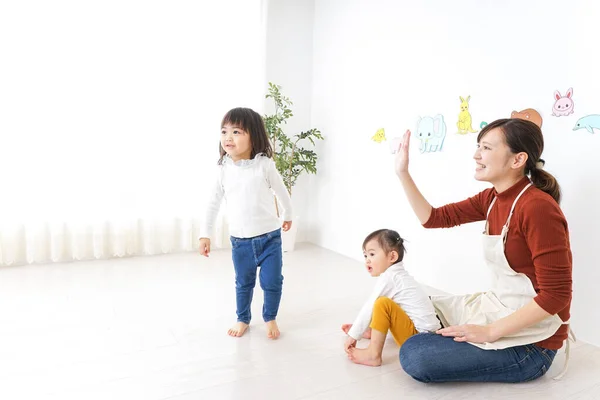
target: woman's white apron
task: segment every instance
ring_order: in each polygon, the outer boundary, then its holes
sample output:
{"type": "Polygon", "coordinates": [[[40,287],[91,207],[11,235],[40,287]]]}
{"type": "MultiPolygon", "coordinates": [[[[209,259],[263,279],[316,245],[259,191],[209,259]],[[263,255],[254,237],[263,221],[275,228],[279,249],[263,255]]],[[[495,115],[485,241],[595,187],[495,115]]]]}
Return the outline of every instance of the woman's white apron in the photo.
{"type": "MultiPolygon", "coordinates": [[[[505,255],[505,244],[511,218],[520,196],[533,184],[529,183],[519,194],[513,203],[507,220],[500,235],[489,235],[487,217],[485,231],[483,235],[483,244],[484,256],[487,266],[491,273],[492,283],[491,290],[468,295],[441,295],[431,296],[432,300],[442,324],[446,327],[466,324],[487,325],[507,316],[531,302],[536,295],[532,282],[525,274],[515,272],[510,266],[505,255]]],[[[515,333],[501,338],[493,342],[479,343],[468,343],[486,350],[494,350],[540,342],[554,335],[560,326],[570,322],[561,320],[558,315],[552,315],[536,324],[525,328],[515,333]]],[[[564,369],[557,379],[565,373],[569,356],[569,340],[567,340],[567,358],[564,369]]],[[[488,216],[496,200],[495,198],[486,212],[488,216]]]]}

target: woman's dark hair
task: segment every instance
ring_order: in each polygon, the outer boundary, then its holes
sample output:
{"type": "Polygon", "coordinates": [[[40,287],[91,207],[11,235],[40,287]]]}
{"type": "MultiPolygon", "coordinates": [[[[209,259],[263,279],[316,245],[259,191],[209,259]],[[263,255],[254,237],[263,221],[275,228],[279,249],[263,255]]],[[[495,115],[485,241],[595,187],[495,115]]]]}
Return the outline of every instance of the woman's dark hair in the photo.
{"type": "Polygon", "coordinates": [[[392,251],[396,251],[398,255],[398,262],[403,260],[405,249],[403,244],[404,240],[396,231],[388,229],[380,229],[369,234],[365,239],[362,246],[364,252],[368,243],[372,240],[376,240],[382,249],[388,254],[392,251]]]}
{"type": "MultiPolygon", "coordinates": [[[[268,137],[263,119],[259,114],[251,109],[242,107],[232,109],[225,114],[222,121],[221,126],[229,124],[239,127],[250,135],[250,140],[252,147],[251,156],[252,160],[257,154],[261,153],[270,158],[273,158],[273,151],[268,137]]],[[[220,159],[217,164],[222,165],[226,153],[219,142],[220,159]]]]}
{"type": "Polygon", "coordinates": [[[524,173],[530,176],[531,180],[536,187],[552,196],[556,202],[560,204],[561,196],[560,186],[554,176],[542,169],[538,168],[538,163],[545,164],[544,160],[540,158],[544,148],[543,134],[539,126],[530,121],[516,118],[509,119],[499,119],[485,126],[480,132],[477,139],[478,144],[486,134],[493,129],[498,128],[504,133],[505,141],[512,153],[516,154],[522,152],[527,153],[528,157],[525,167],[524,173]]]}

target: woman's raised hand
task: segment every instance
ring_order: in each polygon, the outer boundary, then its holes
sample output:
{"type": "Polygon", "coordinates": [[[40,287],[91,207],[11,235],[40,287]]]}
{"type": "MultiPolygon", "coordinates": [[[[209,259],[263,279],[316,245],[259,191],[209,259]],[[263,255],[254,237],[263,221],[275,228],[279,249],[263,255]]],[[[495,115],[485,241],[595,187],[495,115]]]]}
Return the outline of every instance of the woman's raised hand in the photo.
{"type": "Polygon", "coordinates": [[[410,137],[411,133],[409,129],[405,133],[397,151],[395,161],[395,170],[397,175],[399,176],[403,174],[408,172],[409,156],[409,151],[410,137]]]}

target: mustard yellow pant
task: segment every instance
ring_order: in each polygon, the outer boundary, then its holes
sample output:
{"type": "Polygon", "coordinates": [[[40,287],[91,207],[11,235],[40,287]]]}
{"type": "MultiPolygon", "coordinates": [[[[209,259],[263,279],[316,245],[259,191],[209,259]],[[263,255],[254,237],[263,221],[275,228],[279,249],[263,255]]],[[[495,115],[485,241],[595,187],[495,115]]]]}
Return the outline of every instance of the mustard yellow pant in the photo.
{"type": "Polygon", "coordinates": [[[379,297],[374,304],[372,317],[370,327],[386,335],[389,330],[392,334],[396,343],[400,346],[410,337],[418,333],[412,321],[399,305],[389,298],[385,297],[379,297]]]}

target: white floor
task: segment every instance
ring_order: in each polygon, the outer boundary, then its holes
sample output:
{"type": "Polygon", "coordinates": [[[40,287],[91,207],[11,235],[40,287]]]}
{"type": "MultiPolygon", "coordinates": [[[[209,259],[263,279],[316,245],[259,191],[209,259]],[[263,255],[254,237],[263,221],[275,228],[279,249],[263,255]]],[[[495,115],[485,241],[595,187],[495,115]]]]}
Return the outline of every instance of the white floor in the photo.
{"type": "Polygon", "coordinates": [[[390,339],[384,351],[384,366],[375,368],[355,365],[347,360],[342,349],[344,338],[339,325],[351,321],[370,289],[373,281],[358,262],[317,247],[303,244],[293,252],[285,254],[284,293],[278,320],[283,333],[278,341],[267,340],[261,321],[262,291],[257,287],[253,309],[254,320],[247,335],[238,339],[226,336],[226,330],[236,320],[232,265],[229,251],[215,251],[208,260],[194,254],[184,254],[102,261],[6,268],[0,269],[0,399],[129,399],[298,399],[364,399],[369,398],[444,399],[482,398],[491,399],[595,399],[600,388],[600,349],[587,344],[574,345],[568,374],[560,381],[551,380],[564,360],[562,350],[547,376],[528,384],[422,384],[407,376],[400,367],[395,344],[390,339]]]}

